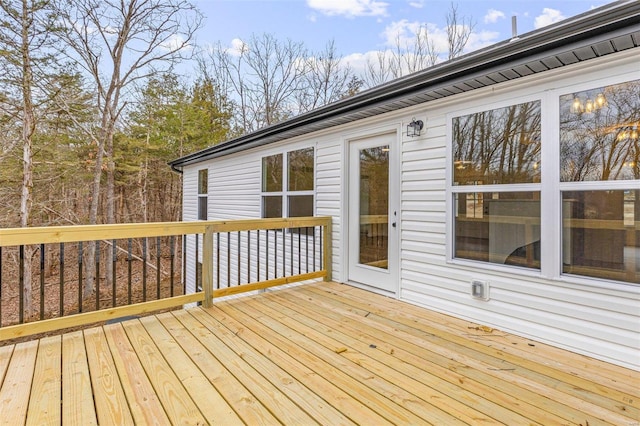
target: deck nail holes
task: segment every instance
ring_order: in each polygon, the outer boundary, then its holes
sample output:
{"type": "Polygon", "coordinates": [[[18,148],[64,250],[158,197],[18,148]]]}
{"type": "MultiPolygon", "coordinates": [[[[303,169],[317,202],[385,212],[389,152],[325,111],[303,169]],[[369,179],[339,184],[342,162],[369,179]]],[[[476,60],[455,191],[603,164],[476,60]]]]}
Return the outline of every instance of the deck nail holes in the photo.
{"type": "Polygon", "coordinates": [[[370,344],[369,346],[370,348],[374,348],[374,349],[378,347],[374,344],[370,344]]]}

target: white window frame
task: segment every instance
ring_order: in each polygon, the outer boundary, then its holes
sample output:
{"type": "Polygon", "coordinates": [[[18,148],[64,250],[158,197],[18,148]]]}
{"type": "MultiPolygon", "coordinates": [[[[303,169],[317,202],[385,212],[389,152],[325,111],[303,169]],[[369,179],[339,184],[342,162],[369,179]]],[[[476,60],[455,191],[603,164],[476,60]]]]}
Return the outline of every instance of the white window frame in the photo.
{"type": "Polygon", "coordinates": [[[198,169],[197,174],[197,215],[196,213],[197,220],[201,220],[205,221],[208,220],[208,201],[209,179],[209,171],[207,167],[202,169],[198,169]],[[200,192],[200,177],[202,172],[206,172],[206,176],[207,182],[206,181],[207,188],[207,192],[203,193],[200,192]],[[205,210],[206,217],[201,219],[200,212],[200,205],[202,201],[206,207],[205,210]]]}
{"type": "Polygon", "coordinates": [[[562,191],[614,190],[631,189],[640,187],[640,180],[568,182],[560,182],[560,139],[559,118],[560,97],[564,95],[622,83],[639,79],[637,73],[622,70],[618,75],[610,76],[605,72],[594,72],[592,78],[588,75],[582,77],[580,83],[562,85],[550,80],[537,86],[526,89],[526,95],[503,98],[491,103],[479,101],[469,108],[450,110],[446,115],[446,249],[446,263],[492,272],[514,274],[606,289],[621,289],[638,288],[637,284],[623,281],[562,273],[562,191]],[[453,185],[453,118],[461,116],[537,100],[541,101],[541,183],[531,184],[483,185],[482,187],[470,185],[453,185]],[[455,193],[485,192],[540,191],[541,227],[541,270],[539,270],[454,257],[455,193]]]}
{"type": "Polygon", "coordinates": [[[314,145],[306,145],[293,149],[289,148],[280,150],[276,152],[272,152],[267,155],[262,155],[260,158],[261,179],[260,184],[260,212],[261,218],[265,218],[264,198],[270,196],[280,196],[282,205],[282,218],[289,218],[289,205],[288,200],[290,196],[308,195],[313,197],[312,208],[313,215],[316,210],[316,190],[317,150],[314,145]],[[289,179],[288,154],[291,152],[304,150],[313,149],[313,190],[291,191],[288,188],[289,179]],[[263,159],[275,155],[282,155],[282,191],[267,192],[263,190],[263,184],[262,179],[264,175],[263,166],[263,159]]]}
{"type": "MultiPolygon", "coordinates": [[[[455,239],[454,230],[456,209],[455,202],[455,194],[478,192],[484,193],[493,192],[540,192],[541,228],[541,242],[544,238],[544,223],[542,217],[545,206],[543,202],[542,179],[540,183],[527,183],[480,185],[453,185],[453,178],[454,170],[452,166],[453,158],[453,118],[498,109],[529,102],[540,102],[542,116],[545,108],[545,97],[538,93],[520,97],[505,99],[492,104],[483,103],[473,107],[462,110],[457,110],[447,114],[447,129],[446,182],[447,206],[446,241],[447,241],[446,260],[450,263],[476,267],[480,266],[490,270],[516,272],[523,275],[538,276],[542,275],[542,270],[509,265],[504,265],[476,260],[455,257],[455,239]]],[[[544,117],[541,117],[541,164],[545,164],[543,158],[545,135],[544,117]]],[[[541,269],[543,264],[541,258],[541,269]]]]}

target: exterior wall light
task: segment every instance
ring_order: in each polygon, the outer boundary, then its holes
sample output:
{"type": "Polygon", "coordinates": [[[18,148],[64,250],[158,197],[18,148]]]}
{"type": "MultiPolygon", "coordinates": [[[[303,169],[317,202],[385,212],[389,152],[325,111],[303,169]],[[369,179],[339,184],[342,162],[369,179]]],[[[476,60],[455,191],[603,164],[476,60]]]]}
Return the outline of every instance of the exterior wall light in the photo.
{"type": "Polygon", "coordinates": [[[423,121],[421,120],[415,120],[415,118],[413,118],[411,122],[407,125],[407,136],[410,137],[416,137],[420,136],[421,130],[423,129],[424,125],[423,121]]]}

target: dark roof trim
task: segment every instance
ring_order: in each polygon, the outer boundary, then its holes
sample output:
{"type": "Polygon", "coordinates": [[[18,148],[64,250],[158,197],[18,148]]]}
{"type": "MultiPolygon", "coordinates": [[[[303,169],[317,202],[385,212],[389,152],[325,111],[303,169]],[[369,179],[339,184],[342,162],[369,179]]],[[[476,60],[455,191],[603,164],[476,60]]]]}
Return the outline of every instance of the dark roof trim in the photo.
{"type": "Polygon", "coordinates": [[[437,99],[454,94],[451,89],[459,93],[559,67],[640,46],[640,0],[622,0],[526,34],[516,39],[502,42],[365,91],[352,97],[329,104],[290,119],[177,159],[169,163],[174,170],[178,171],[184,166],[255,147],[346,123],[358,118],[368,117],[437,99]],[[617,39],[620,45],[616,46],[617,39]]]}

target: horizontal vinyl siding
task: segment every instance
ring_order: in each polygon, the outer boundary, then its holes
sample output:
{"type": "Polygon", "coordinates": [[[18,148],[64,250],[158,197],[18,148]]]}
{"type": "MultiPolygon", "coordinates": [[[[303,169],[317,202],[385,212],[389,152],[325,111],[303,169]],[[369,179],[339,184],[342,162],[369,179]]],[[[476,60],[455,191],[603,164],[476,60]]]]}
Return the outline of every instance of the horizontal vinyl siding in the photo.
{"type": "Polygon", "coordinates": [[[209,217],[213,219],[238,219],[259,218],[261,214],[260,207],[261,171],[261,157],[258,152],[242,156],[236,155],[219,158],[210,167],[210,182],[209,217]]]}
{"type": "Polygon", "coordinates": [[[204,167],[193,167],[184,168],[183,177],[183,221],[192,221],[197,220],[197,194],[198,174],[198,170],[204,167]]]}
{"type": "Polygon", "coordinates": [[[332,236],[332,261],[333,277],[335,281],[339,278],[344,267],[340,254],[343,241],[340,231],[341,225],[341,219],[342,203],[341,194],[342,182],[341,171],[343,154],[342,153],[342,144],[339,139],[333,139],[325,140],[317,144],[316,153],[316,216],[331,216],[333,229],[332,236]]]}
{"type": "MultiPolygon", "coordinates": [[[[507,267],[497,269],[488,264],[468,262],[447,263],[446,206],[449,201],[446,191],[447,151],[448,145],[446,113],[469,107],[462,99],[460,104],[450,103],[443,110],[425,111],[428,118],[425,127],[426,135],[420,138],[404,140],[403,146],[401,171],[401,206],[402,214],[400,252],[401,299],[441,312],[460,317],[635,369],[640,369],[640,308],[640,289],[636,286],[614,286],[580,285],[569,278],[559,281],[544,279],[535,271],[525,271],[514,268],[512,274],[507,267]],[[474,278],[490,283],[490,301],[474,300],[470,295],[470,283],[474,278]]],[[[488,98],[476,102],[490,108],[493,102],[508,102],[508,98],[504,96],[488,98]]],[[[533,85],[523,92],[539,93],[541,89],[533,85]]]]}

